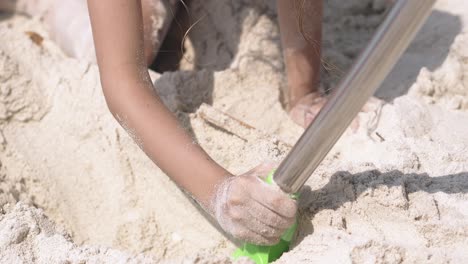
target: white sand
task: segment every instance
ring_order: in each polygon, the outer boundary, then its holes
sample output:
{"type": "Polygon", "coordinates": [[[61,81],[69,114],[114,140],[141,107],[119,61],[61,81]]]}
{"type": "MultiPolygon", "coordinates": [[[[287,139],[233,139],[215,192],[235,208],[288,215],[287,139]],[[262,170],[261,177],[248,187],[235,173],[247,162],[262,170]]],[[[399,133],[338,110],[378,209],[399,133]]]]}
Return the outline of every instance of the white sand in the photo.
{"type": "MultiPolygon", "coordinates": [[[[138,148],[112,118],[107,109],[100,88],[97,67],[65,56],[49,39],[38,21],[18,16],[2,16],[0,22],[0,44],[0,129],[1,133],[0,206],[9,203],[0,217],[0,262],[14,262],[16,257],[27,262],[57,263],[66,261],[100,263],[160,261],[198,263],[224,263],[234,246],[203,218],[183,194],[138,148]],[[24,31],[35,31],[45,38],[41,45],[34,44],[24,31]],[[44,214],[69,234],[71,239],[47,219],[44,214]],[[12,205],[19,200],[29,204],[12,205]]],[[[374,263],[461,262],[468,257],[468,133],[468,84],[465,77],[468,67],[468,35],[464,34],[468,17],[468,9],[462,0],[440,0],[429,21],[377,94],[387,102],[371,112],[360,114],[360,127],[356,133],[347,132],[306,185],[301,199],[300,228],[295,247],[281,259],[279,263],[341,262],[374,263]]],[[[278,99],[285,82],[273,2],[214,1],[194,2],[191,10],[194,17],[209,14],[194,30],[188,53],[193,55],[196,66],[184,60],[182,67],[188,71],[153,75],[158,91],[198,142],[219,162],[236,174],[245,171],[263,160],[283,158],[288,148],[272,139],[244,138],[208,125],[196,110],[203,101],[287,142],[293,142],[302,131],[287,118],[278,99]]],[[[340,69],[324,75],[324,85],[328,90],[349,66],[384,16],[376,1],[349,1],[340,9],[341,0],[327,2],[324,57],[340,69]]]]}

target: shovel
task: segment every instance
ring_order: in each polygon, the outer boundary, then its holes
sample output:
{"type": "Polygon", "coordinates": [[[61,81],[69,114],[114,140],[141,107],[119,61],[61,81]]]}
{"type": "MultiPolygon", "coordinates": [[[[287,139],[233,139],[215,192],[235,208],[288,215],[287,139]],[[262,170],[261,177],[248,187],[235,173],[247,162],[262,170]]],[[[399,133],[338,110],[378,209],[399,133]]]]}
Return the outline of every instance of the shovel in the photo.
{"type": "MultiPolygon", "coordinates": [[[[397,0],[390,12],[354,65],[335,90],[328,101],[274,173],[269,175],[267,182],[278,186],[293,198],[309,178],[368,100],[382,83],[413,39],[429,15],[436,0],[397,0]]],[[[269,246],[261,246],[249,244],[245,244],[234,253],[233,258],[247,257],[259,264],[269,263],[277,259],[288,250],[297,225],[295,223],[283,236],[277,245],[269,246]]]]}

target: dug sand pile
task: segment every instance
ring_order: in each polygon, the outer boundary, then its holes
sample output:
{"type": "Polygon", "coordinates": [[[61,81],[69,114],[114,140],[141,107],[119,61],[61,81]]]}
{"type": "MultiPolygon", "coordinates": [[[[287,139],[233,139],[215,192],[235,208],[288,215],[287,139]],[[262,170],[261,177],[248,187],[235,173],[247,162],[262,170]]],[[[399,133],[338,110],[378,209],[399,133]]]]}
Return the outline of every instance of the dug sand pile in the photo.
{"type": "MultiPolygon", "coordinates": [[[[118,262],[225,263],[235,246],[207,221],[190,201],[139,149],[109,114],[101,91],[97,67],[65,56],[50,39],[38,19],[3,15],[0,20],[0,48],[0,128],[1,132],[0,205],[4,208],[0,217],[0,262],[58,263],[65,262],[113,263],[118,262]]],[[[459,263],[468,258],[468,110],[468,58],[466,26],[468,9],[462,0],[440,0],[426,25],[377,94],[383,101],[374,104],[371,110],[360,114],[358,131],[348,131],[306,184],[300,201],[299,234],[294,246],[278,263],[344,262],[393,263],[459,263]]],[[[285,82],[274,1],[212,1],[194,2],[190,8],[193,17],[206,16],[191,33],[191,41],[186,46],[188,59],[181,63],[181,71],[152,76],[159,94],[192,136],[214,159],[234,173],[241,173],[265,160],[281,160],[302,131],[290,121],[279,100],[285,82]]],[[[324,87],[331,90],[386,15],[382,1],[337,1],[327,1],[325,21],[324,58],[336,67],[335,71],[324,72],[324,87]]]]}

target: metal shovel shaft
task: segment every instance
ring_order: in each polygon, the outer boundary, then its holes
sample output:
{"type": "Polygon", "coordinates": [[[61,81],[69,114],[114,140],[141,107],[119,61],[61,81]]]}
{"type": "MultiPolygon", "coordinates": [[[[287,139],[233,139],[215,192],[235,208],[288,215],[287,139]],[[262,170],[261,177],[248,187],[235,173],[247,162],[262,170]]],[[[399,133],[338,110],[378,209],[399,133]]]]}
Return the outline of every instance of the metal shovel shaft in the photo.
{"type": "Polygon", "coordinates": [[[427,19],[436,0],[398,0],[368,45],[352,68],[332,94],[329,100],[280,165],[274,175],[274,180],[281,189],[288,193],[295,193],[300,189],[325,157],[370,97],[381,84],[414,38],[416,34],[427,19]]]}

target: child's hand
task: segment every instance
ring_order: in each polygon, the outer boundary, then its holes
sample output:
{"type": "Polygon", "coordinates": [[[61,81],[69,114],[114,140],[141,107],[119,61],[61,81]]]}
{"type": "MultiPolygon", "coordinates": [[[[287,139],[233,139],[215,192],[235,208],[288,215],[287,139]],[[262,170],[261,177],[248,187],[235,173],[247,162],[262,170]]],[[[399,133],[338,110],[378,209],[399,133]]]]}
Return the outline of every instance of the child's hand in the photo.
{"type": "Polygon", "coordinates": [[[217,189],[215,196],[212,201],[212,210],[214,215],[222,228],[236,238],[259,245],[272,245],[277,243],[282,235],[290,226],[294,224],[297,207],[296,202],[283,192],[276,186],[269,185],[258,177],[266,177],[273,167],[270,165],[261,165],[242,175],[227,178],[217,189]]]}
{"type": "MultiPolygon", "coordinates": [[[[291,109],[289,114],[292,120],[302,127],[307,128],[314,119],[318,114],[327,101],[327,98],[322,96],[317,92],[315,93],[311,93],[307,95],[300,99],[296,105],[291,109]]],[[[383,101],[375,97],[371,97],[360,111],[368,113],[373,112],[377,115],[377,114],[384,103],[383,101]]],[[[360,125],[359,116],[357,116],[350,125],[351,131],[356,132],[360,125]]]]}
{"type": "Polygon", "coordinates": [[[326,98],[322,96],[319,92],[315,92],[307,95],[301,98],[293,107],[290,111],[290,116],[294,122],[301,126],[305,128],[308,127],[315,117],[319,112],[326,102],[326,98]]]}

